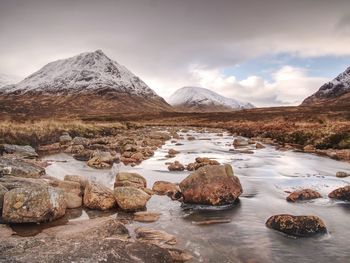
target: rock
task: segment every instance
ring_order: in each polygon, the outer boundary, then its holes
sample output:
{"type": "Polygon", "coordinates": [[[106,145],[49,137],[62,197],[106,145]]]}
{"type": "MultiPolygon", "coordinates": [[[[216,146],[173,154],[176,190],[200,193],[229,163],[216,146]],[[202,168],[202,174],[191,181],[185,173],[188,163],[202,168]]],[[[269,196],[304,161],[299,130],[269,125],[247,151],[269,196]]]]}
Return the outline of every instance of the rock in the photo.
{"type": "Polygon", "coordinates": [[[82,137],[74,137],[73,141],[72,139],[72,144],[75,145],[81,145],[85,146],[89,145],[90,141],[89,143],[89,139],[82,137]]]}
{"type": "Polygon", "coordinates": [[[233,146],[237,147],[248,146],[249,144],[248,140],[247,140],[243,138],[236,138],[235,140],[234,138],[232,145],[233,143],[233,146]]]}
{"type": "Polygon", "coordinates": [[[266,147],[262,144],[258,142],[255,144],[256,149],[262,149],[266,147]]]}
{"type": "Polygon", "coordinates": [[[168,248],[168,252],[169,252],[174,262],[185,262],[190,260],[193,259],[193,256],[187,252],[180,249],[174,248],[168,248]]]}
{"type": "Polygon", "coordinates": [[[22,177],[8,176],[2,176],[4,177],[0,177],[0,184],[2,185],[9,190],[15,189],[16,188],[44,186],[49,186],[48,182],[46,180],[40,179],[26,178],[22,177]]]}
{"type": "Polygon", "coordinates": [[[187,170],[190,171],[198,170],[201,167],[203,167],[207,165],[220,165],[220,163],[218,161],[210,159],[206,157],[202,158],[203,157],[197,157],[194,163],[189,163],[186,167],[187,170]]]}
{"type": "Polygon", "coordinates": [[[66,132],[62,134],[59,138],[59,143],[62,144],[67,144],[71,142],[72,141],[72,137],[67,133],[66,132]]]}
{"type": "Polygon", "coordinates": [[[335,190],[330,193],[329,193],[328,197],[330,198],[342,200],[346,201],[350,201],[350,185],[347,186],[343,187],[342,187],[335,190]]]}
{"type": "Polygon", "coordinates": [[[210,220],[205,220],[197,221],[193,221],[192,224],[197,225],[210,225],[215,224],[230,223],[231,221],[231,219],[212,219],[210,220]]]}
{"type": "Polygon", "coordinates": [[[279,215],[275,215],[271,217],[267,220],[266,225],[268,227],[284,233],[288,235],[300,237],[307,237],[312,236],[318,234],[323,234],[327,232],[326,227],[324,223],[319,217],[315,216],[296,216],[284,214],[279,215]]]}
{"type": "Polygon", "coordinates": [[[171,137],[168,133],[162,132],[151,132],[148,137],[151,139],[160,140],[170,140],[171,138],[171,137]]]}
{"type": "Polygon", "coordinates": [[[180,187],[182,194],[184,203],[202,204],[205,205],[222,205],[234,203],[243,191],[239,180],[233,173],[231,165],[226,164],[224,165],[209,165],[202,167],[196,171],[193,172],[180,183],[180,187]]]}
{"type": "Polygon", "coordinates": [[[188,136],[187,139],[188,141],[192,141],[196,139],[194,136],[188,136]]]}
{"type": "Polygon", "coordinates": [[[84,149],[86,150],[83,151],[78,153],[73,154],[73,158],[79,161],[87,161],[91,159],[93,155],[93,151],[89,150],[84,149]]]}
{"type": "Polygon", "coordinates": [[[184,164],[183,166],[179,161],[175,161],[175,162],[169,164],[168,166],[168,170],[171,171],[181,171],[185,170],[184,164]]]}
{"type": "Polygon", "coordinates": [[[43,153],[47,153],[49,154],[53,153],[57,153],[61,151],[61,147],[60,143],[53,143],[55,144],[43,145],[38,147],[38,151],[43,153]]]}
{"type": "Polygon", "coordinates": [[[83,145],[74,145],[70,146],[68,149],[67,147],[68,153],[75,154],[79,154],[83,152],[84,152],[85,149],[83,145]]]}
{"type": "Polygon", "coordinates": [[[1,214],[2,208],[3,206],[4,196],[7,191],[8,193],[8,189],[2,185],[0,183],[0,216],[1,214]]]}
{"type": "Polygon", "coordinates": [[[180,152],[174,149],[169,149],[168,152],[169,155],[175,155],[179,153],[180,152]]]}
{"type": "Polygon", "coordinates": [[[313,145],[306,145],[303,149],[304,152],[309,153],[314,153],[316,149],[315,148],[313,145]]]}
{"type": "Polygon", "coordinates": [[[128,238],[128,232],[124,225],[117,219],[109,217],[101,217],[93,219],[74,221],[69,222],[66,224],[43,229],[37,236],[19,238],[6,236],[5,238],[0,235],[0,262],[36,262],[41,263],[50,262],[54,263],[89,262],[117,262],[134,263],[138,262],[153,263],[169,263],[174,262],[167,248],[162,248],[153,244],[137,241],[133,242],[128,238]]]}
{"type": "Polygon", "coordinates": [[[130,158],[134,160],[135,160],[136,163],[141,163],[143,161],[144,157],[142,153],[141,152],[137,152],[133,154],[132,154],[130,158]]]}
{"type": "Polygon", "coordinates": [[[116,201],[113,192],[108,188],[104,186],[94,182],[88,182],[85,189],[84,193],[83,202],[84,206],[90,208],[90,209],[101,210],[105,210],[110,209],[116,206],[116,201]]]}
{"type": "Polygon", "coordinates": [[[175,194],[178,192],[180,192],[180,190],[179,186],[169,182],[165,181],[156,181],[153,185],[152,190],[159,195],[162,195],[175,194]]]}
{"type": "Polygon", "coordinates": [[[161,214],[160,213],[152,212],[146,212],[140,211],[142,212],[138,212],[134,213],[133,221],[146,222],[154,222],[158,220],[161,214]]]}
{"type": "Polygon", "coordinates": [[[20,177],[35,178],[39,178],[43,175],[45,174],[45,169],[37,165],[30,163],[24,161],[20,159],[15,159],[3,157],[0,157],[0,171],[5,169],[7,171],[2,175],[8,175],[20,177]]]}
{"type": "Polygon", "coordinates": [[[66,203],[63,192],[57,189],[50,187],[38,187],[32,188],[26,187],[28,188],[19,188],[13,189],[7,192],[4,197],[3,210],[3,220],[9,223],[34,223],[52,221],[63,216],[65,213],[66,207],[66,203]]]}
{"type": "Polygon", "coordinates": [[[245,154],[254,154],[254,151],[247,149],[230,149],[229,151],[231,152],[245,154]]]}
{"type": "Polygon", "coordinates": [[[350,173],[342,172],[340,171],[336,173],[336,177],[340,178],[344,178],[350,176],[350,173]]]}
{"type": "Polygon", "coordinates": [[[38,156],[38,155],[35,150],[35,149],[28,145],[24,146],[16,145],[4,144],[3,147],[4,152],[8,154],[14,154],[17,156],[25,158],[37,158],[38,156]]]}
{"type": "Polygon", "coordinates": [[[321,194],[314,190],[310,189],[302,189],[304,190],[296,191],[295,191],[289,195],[286,199],[287,201],[292,202],[307,200],[315,199],[323,197],[321,195],[321,194]]]}
{"type": "Polygon", "coordinates": [[[81,176],[77,175],[65,175],[64,180],[65,181],[67,181],[76,182],[80,184],[80,187],[81,189],[83,193],[88,182],[88,180],[81,176]]]}
{"type": "Polygon", "coordinates": [[[118,205],[122,210],[129,211],[136,211],[145,209],[147,202],[151,197],[151,196],[147,194],[143,191],[137,188],[133,187],[118,187],[114,189],[114,195],[118,205]]]}
{"type": "Polygon", "coordinates": [[[166,232],[161,230],[157,230],[149,228],[143,227],[139,227],[135,229],[136,237],[139,240],[151,243],[158,245],[175,245],[177,242],[176,237],[166,232]]]}
{"type": "Polygon", "coordinates": [[[146,188],[147,186],[146,179],[140,175],[136,173],[123,172],[120,172],[116,175],[115,180],[114,187],[121,187],[130,186],[138,188],[146,188]]]}
{"type": "Polygon", "coordinates": [[[111,168],[112,164],[118,159],[116,157],[112,156],[110,152],[109,152],[98,151],[94,153],[93,156],[87,163],[88,166],[99,169],[110,168],[111,168]]]}
{"type": "Polygon", "coordinates": [[[71,209],[73,208],[77,208],[82,206],[82,199],[83,193],[80,182],[67,181],[63,181],[57,180],[50,183],[51,186],[61,189],[64,193],[65,195],[65,199],[67,204],[67,208],[71,209]]]}

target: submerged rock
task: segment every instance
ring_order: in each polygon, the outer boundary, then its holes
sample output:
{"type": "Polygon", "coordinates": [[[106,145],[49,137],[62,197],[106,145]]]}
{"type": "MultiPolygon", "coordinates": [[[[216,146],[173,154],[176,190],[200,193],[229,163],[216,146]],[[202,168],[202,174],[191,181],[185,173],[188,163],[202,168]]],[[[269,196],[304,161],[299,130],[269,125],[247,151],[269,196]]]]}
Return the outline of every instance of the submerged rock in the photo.
{"type": "Polygon", "coordinates": [[[319,217],[315,216],[296,216],[285,214],[277,215],[271,217],[267,220],[266,225],[268,227],[284,233],[288,235],[299,237],[307,237],[312,236],[318,234],[323,234],[327,232],[326,227],[324,223],[319,217]]]}
{"type": "Polygon", "coordinates": [[[3,144],[2,147],[5,153],[12,154],[25,158],[37,158],[38,156],[34,148],[28,145],[24,146],[7,144],[3,144]]]}
{"type": "Polygon", "coordinates": [[[336,173],[336,177],[340,178],[344,178],[350,176],[350,173],[344,172],[339,171],[339,172],[336,173]]]}
{"type": "Polygon", "coordinates": [[[328,197],[331,198],[347,201],[350,201],[350,185],[344,187],[342,187],[335,190],[330,193],[329,193],[328,197]]]}
{"type": "Polygon", "coordinates": [[[0,171],[3,170],[3,175],[7,175],[21,177],[34,178],[38,178],[45,174],[45,169],[37,165],[30,163],[24,161],[20,159],[15,159],[3,157],[0,157],[0,171]]]}
{"type": "Polygon", "coordinates": [[[139,174],[137,173],[124,172],[120,172],[116,175],[115,180],[114,187],[119,187],[130,186],[138,188],[146,188],[147,186],[146,179],[139,174]]]}
{"type": "Polygon", "coordinates": [[[116,206],[116,201],[112,190],[104,186],[94,182],[89,182],[86,186],[84,193],[83,201],[84,205],[85,206],[91,209],[101,210],[105,210],[110,209],[116,206]]]}
{"type": "Polygon", "coordinates": [[[174,245],[178,242],[175,236],[167,233],[167,232],[161,230],[157,230],[149,228],[143,227],[139,227],[135,229],[136,237],[139,240],[149,242],[158,245],[163,245],[165,244],[170,245],[174,245]]]}
{"type": "Polygon", "coordinates": [[[232,146],[238,147],[247,146],[249,145],[249,141],[247,139],[241,138],[237,138],[235,139],[234,139],[232,144],[234,145],[232,146]]]}
{"type": "Polygon", "coordinates": [[[38,187],[32,188],[26,187],[28,188],[19,188],[13,189],[7,192],[4,197],[3,210],[3,220],[9,223],[36,223],[40,222],[51,221],[63,216],[65,213],[66,207],[66,203],[63,192],[57,189],[50,187],[38,187]]]}
{"type": "Polygon", "coordinates": [[[211,205],[222,205],[234,203],[243,191],[238,177],[234,176],[232,166],[227,164],[225,165],[213,165],[205,166],[192,173],[180,183],[180,187],[182,194],[184,203],[211,205]]]}
{"type": "Polygon", "coordinates": [[[118,187],[114,189],[114,195],[118,205],[122,210],[129,211],[136,211],[145,209],[147,202],[151,197],[150,195],[139,189],[134,187],[118,187]]]}
{"type": "Polygon", "coordinates": [[[303,190],[292,192],[286,199],[287,201],[292,202],[307,200],[315,199],[323,197],[321,195],[321,194],[314,190],[310,189],[303,189],[303,190]]]}
{"type": "Polygon", "coordinates": [[[255,144],[256,149],[262,149],[266,147],[262,144],[258,142],[255,144]]]}
{"type": "Polygon", "coordinates": [[[133,221],[146,222],[154,222],[158,220],[161,214],[161,213],[142,211],[140,212],[138,212],[134,213],[133,221]]]}

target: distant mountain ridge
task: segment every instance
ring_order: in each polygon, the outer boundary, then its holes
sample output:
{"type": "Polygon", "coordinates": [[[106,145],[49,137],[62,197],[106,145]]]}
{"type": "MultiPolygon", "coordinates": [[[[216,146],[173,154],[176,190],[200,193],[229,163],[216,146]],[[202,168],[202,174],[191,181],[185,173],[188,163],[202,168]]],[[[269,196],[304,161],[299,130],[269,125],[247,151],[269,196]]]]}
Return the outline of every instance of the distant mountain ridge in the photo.
{"type": "Polygon", "coordinates": [[[197,87],[183,87],[173,93],[168,99],[168,103],[177,108],[182,110],[197,111],[228,111],[246,109],[254,108],[254,105],[247,103],[242,102],[234,99],[225,97],[215,92],[205,88],[197,87]]]}
{"type": "Polygon", "coordinates": [[[20,81],[20,78],[16,76],[5,74],[0,74],[0,90],[3,87],[8,85],[18,83],[16,82],[20,81]]]}
{"type": "Polygon", "coordinates": [[[122,113],[143,112],[155,112],[167,110],[172,110],[171,106],[167,104],[165,100],[159,96],[140,79],[125,67],[107,57],[100,49],[94,52],[86,52],[70,58],[55,61],[48,64],[39,70],[18,83],[0,88],[0,113],[27,114],[62,117],[60,116],[107,115],[122,113]]]}
{"type": "Polygon", "coordinates": [[[304,100],[302,103],[303,106],[323,104],[323,103],[340,104],[350,104],[350,67],[348,67],[343,73],[339,74],[336,78],[329,82],[322,85],[318,91],[304,100]]]}

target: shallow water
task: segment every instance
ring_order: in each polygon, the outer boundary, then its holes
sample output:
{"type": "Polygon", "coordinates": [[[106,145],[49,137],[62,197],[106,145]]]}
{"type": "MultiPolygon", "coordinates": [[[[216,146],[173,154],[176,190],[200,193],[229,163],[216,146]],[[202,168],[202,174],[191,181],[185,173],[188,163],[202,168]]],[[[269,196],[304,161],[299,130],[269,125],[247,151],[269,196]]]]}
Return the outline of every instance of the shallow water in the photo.
{"type": "MultiPolygon", "coordinates": [[[[98,170],[87,167],[85,163],[74,160],[71,156],[64,154],[51,155],[45,158],[53,162],[46,169],[47,174],[62,179],[67,174],[74,174],[83,175],[112,187],[115,174],[119,171],[132,171],[137,172],[146,177],[149,189],[157,179],[173,182],[179,182],[189,174],[189,172],[169,172],[164,162],[178,160],[184,164],[191,162],[197,157],[207,157],[216,159],[221,163],[230,163],[234,168],[235,175],[239,177],[244,191],[238,204],[231,209],[223,211],[185,211],[180,207],[180,203],[165,196],[153,195],[147,205],[148,210],[162,213],[161,219],[154,223],[141,223],[133,222],[127,226],[131,229],[140,225],[146,225],[153,228],[162,229],[177,236],[180,247],[185,249],[192,253],[194,257],[193,262],[328,262],[348,262],[350,254],[349,246],[350,226],[349,228],[350,204],[346,202],[334,201],[327,198],[327,194],[334,189],[350,183],[350,178],[341,179],[334,177],[337,171],[350,172],[350,164],[308,154],[289,151],[276,151],[273,146],[268,146],[264,149],[254,150],[254,154],[245,154],[229,152],[233,138],[225,133],[223,137],[208,133],[188,132],[197,138],[193,141],[177,140],[184,145],[177,146],[169,141],[149,159],[135,167],[125,166],[121,164],[116,165],[110,170],[98,170]],[[322,218],[326,224],[329,231],[328,235],[312,238],[292,238],[270,229],[266,228],[265,223],[269,216],[282,213],[287,213],[297,215],[316,215],[322,218]],[[290,191],[306,187],[316,189],[322,194],[323,198],[311,201],[299,203],[289,203],[285,201],[287,195],[286,191],[290,191]],[[195,223],[208,219],[230,219],[229,223],[210,225],[199,225],[195,223]],[[164,158],[171,147],[181,152],[175,158],[169,159],[164,158]]],[[[91,211],[79,210],[76,216],[70,216],[70,220],[79,220],[102,215],[91,211]]],[[[124,217],[124,213],[115,212],[117,216],[124,217]]]]}

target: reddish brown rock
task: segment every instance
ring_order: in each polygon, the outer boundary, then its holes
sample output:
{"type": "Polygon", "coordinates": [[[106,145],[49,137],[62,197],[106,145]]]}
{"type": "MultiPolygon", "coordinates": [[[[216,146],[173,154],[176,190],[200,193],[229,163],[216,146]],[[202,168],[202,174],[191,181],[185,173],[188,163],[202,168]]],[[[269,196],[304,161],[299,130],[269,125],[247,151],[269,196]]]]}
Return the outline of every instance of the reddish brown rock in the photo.
{"type": "Polygon", "coordinates": [[[218,161],[210,159],[206,157],[197,157],[194,163],[189,163],[186,167],[187,170],[190,171],[198,170],[201,167],[203,167],[207,165],[220,165],[220,163],[218,161]]]}
{"type": "Polygon", "coordinates": [[[168,170],[171,171],[181,171],[185,170],[184,164],[183,166],[179,161],[175,161],[175,162],[169,164],[168,166],[168,170]]]}
{"type": "Polygon", "coordinates": [[[266,223],[266,226],[289,235],[300,237],[307,237],[312,236],[318,234],[323,234],[327,232],[326,227],[324,223],[319,217],[315,216],[296,216],[285,214],[275,215],[269,218],[266,223]]]}
{"type": "Polygon", "coordinates": [[[329,193],[328,197],[330,198],[342,200],[346,201],[350,201],[350,185],[347,186],[343,187],[342,187],[335,190],[330,193],[329,193]]]}
{"type": "Polygon", "coordinates": [[[146,179],[139,174],[135,173],[125,172],[120,172],[116,175],[115,180],[114,187],[133,186],[131,187],[142,188],[146,188],[147,186],[146,179]]]}
{"type": "Polygon", "coordinates": [[[118,187],[114,189],[114,195],[118,205],[122,210],[129,211],[137,211],[142,210],[146,208],[147,201],[152,197],[140,189],[133,187],[118,187]]]}
{"type": "Polygon", "coordinates": [[[132,218],[136,221],[141,222],[154,222],[158,220],[161,214],[159,213],[154,212],[140,211],[142,212],[138,212],[134,213],[134,217],[132,218]]]}
{"type": "Polygon", "coordinates": [[[323,197],[321,195],[321,194],[314,190],[310,189],[302,189],[304,190],[296,191],[292,192],[286,199],[287,201],[292,202],[307,200],[315,199],[323,197]]]}
{"type": "Polygon", "coordinates": [[[239,180],[233,173],[232,166],[227,164],[225,165],[208,165],[203,167],[192,173],[180,183],[180,187],[184,202],[187,203],[211,205],[222,205],[234,203],[243,191],[239,180]]]}
{"type": "Polygon", "coordinates": [[[156,181],[153,185],[152,190],[158,194],[161,195],[168,195],[169,193],[174,194],[172,193],[180,192],[180,190],[179,186],[169,182],[163,181],[156,181]]]}
{"type": "Polygon", "coordinates": [[[104,186],[94,182],[89,182],[86,187],[84,193],[83,201],[84,205],[85,206],[91,209],[101,210],[105,210],[110,209],[116,206],[116,201],[114,196],[112,190],[104,186]]]}

